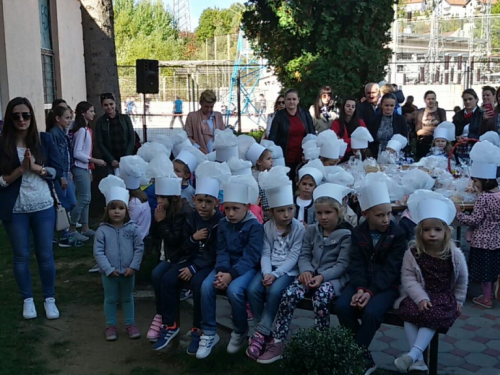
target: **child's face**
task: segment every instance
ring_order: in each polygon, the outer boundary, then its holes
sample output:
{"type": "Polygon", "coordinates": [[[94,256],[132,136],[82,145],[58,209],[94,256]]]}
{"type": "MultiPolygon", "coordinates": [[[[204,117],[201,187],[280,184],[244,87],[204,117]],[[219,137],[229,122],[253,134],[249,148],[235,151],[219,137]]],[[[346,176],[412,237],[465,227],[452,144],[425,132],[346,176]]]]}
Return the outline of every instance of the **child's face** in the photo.
{"type": "Polygon", "coordinates": [[[435,248],[440,247],[445,237],[445,229],[442,224],[439,220],[431,219],[427,219],[422,221],[422,239],[426,247],[435,248]]]}
{"type": "Polygon", "coordinates": [[[447,141],[447,140],[442,138],[438,138],[434,140],[434,144],[436,148],[443,149],[446,147],[447,141]]]}
{"type": "Polygon", "coordinates": [[[478,192],[482,192],[482,185],[480,181],[481,180],[479,180],[475,178],[472,179],[473,183],[473,188],[478,192]]]}
{"type": "Polygon", "coordinates": [[[215,209],[219,202],[219,200],[209,195],[198,194],[193,197],[193,201],[195,205],[196,209],[198,213],[202,219],[207,220],[211,219],[215,213],[215,209]]]}
{"type": "Polygon", "coordinates": [[[289,206],[285,206],[274,208],[273,211],[273,217],[277,225],[284,226],[289,225],[292,220],[294,216],[295,210],[295,206],[293,205],[287,205],[289,206]]]}
{"type": "Polygon", "coordinates": [[[312,194],[316,186],[314,179],[311,176],[307,175],[300,180],[298,188],[299,190],[299,196],[303,199],[307,200],[312,198],[312,194]]]}
{"type": "Polygon", "coordinates": [[[396,155],[396,151],[394,149],[387,147],[386,146],[386,151],[390,152],[389,153],[394,155],[395,153],[396,155]]]}
{"type": "Polygon", "coordinates": [[[273,166],[273,162],[272,153],[269,151],[264,151],[264,152],[261,156],[261,157],[257,162],[257,169],[261,171],[266,171],[270,170],[273,166]]]}
{"type": "Polygon", "coordinates": [[[319,224],[326,230],[333,230],[336,226],[338,222],[339,216],[338,212],[331,204],[327,203],[315,203],[316,216],[319,224]]]}
{"type": "Polygon", "coordinates": [[[243,220],[245,217],[250,206],[249,204],[236,203],[230,202],[224,202],[224,209],[226,216],[230,222],[234,224],[239,222],[243,220]]]}
{"type": "Polygon", "coordinates": [[[124,202],[118,201],[120,202],[116,201],[109,206],[108,210],[108,214],[110,218],[111,224],[118,224],[123,223],[124,220],[126,215],[127,209],[127,208],[124,202]]]}
{"type": "Polygon", "coordinates": [[[322,157],[320,158],[324,166],[334,166],[338,164],[339,160],[340,159],[333,159],[322,157]]]}
{"type": "Polygon", "coordinates": [[[156,196],[158,205],[164,206],[163,207],[164,209],[168,209],[169,205],[168,197],[166,196],[162,196],[158,195],[156,196]]]}
{"type": "Polygon", "coordinates": [[[175,160],[173,164],[174,166],[174,171],[177,176],[178,177],[184,179],[182,180],[186,180],[190,178],[190,173],[187,173],[185,169],[186,167],[184,163],[176,161],[175,160]]]}
{"type": "Polygon", "coordinates": [[[380,232],[386,232],[389,226],[391,218],[392,213],[392,209],[391,204],[387,203],[388,204],[381,204],[373,207],[366,211],[362,213],[368,222],[370,230],[376,230],[380,232]]]}

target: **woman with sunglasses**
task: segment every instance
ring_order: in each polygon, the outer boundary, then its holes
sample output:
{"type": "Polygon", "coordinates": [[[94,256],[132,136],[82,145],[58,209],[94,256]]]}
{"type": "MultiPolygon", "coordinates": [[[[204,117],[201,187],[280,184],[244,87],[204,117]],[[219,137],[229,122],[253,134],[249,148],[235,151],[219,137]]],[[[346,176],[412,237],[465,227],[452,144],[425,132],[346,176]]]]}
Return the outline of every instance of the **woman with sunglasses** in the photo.
{"type": "Polygon", "coordinates": [[[274,106],[274,111],[272,114],[268,115],[267,121],[267,125],[265,133],[263,137],[265,139],[269,138],[269,134],[271,129],[272,122],[277,112],[283,109],[285,109],[285,99],[283,95],[279,95],[276,100],[274,106]]]}
{"type": "Polygon", "coordinates": [[[13,263],[14,275],[24,302],[23,316],[26,320],[36,318],[37,314],[33,299],[29,264],[30,258],[30,231],[33,236],[33,241],[41,280],[45,311],[47,319],[57,319],[59,314],[54,297],[55,267],[53,255],[53,238],[56,215],[52,190],[54,180],[58,180],[62,177],[63,167],[51,136],[47,133],[38,133],[37,126],[32,105],[27,98],[16,97],[8,103],[5,114],[3,131],[0,140],[0,217],[6,230],[13,253],[13,263]]]}
{"type": "Polygon", "coordinates": [[[108,174],[113,174],[119,167],[120,158],[124,156],[133,155],[135,140],[135,134],[131,120],[129,116],[124,114],[119,113],[116,109],[116,104],[114,96],[110,93],[101,94],[101,105],[105,112],[96,122],[96,138],[97,144],[101,152],[102,156],[108,167],[108,174]]]}
{"type": "MultiPolygon", "coordinates": [[[[464,108],[454,115],[452,121],[455,125],[456,141],[461,141],[466,138],[473,139],[479,139],[480,133],[480,129],[483,119],[483,110],[478,107],[478,96],[474,89],[467,89],[463,91],[462,96],[464,108]],[[464,129],[468,124],[468,131],[466,136],[464,136],[464,129]]],[[[459,145],[456,150],[456,156],[466,161],[469,161],[469,154],[473,144],[473,142],[469,142],[466,144],[459,145]]]]}
{"type": "Polygon", "coordinates": [[[335,111],[334,112],[335,105],[334,101],[332,97],[332,89],[328,86],[323,86],[320,90],[315,103],[313,106],[311,106],[309,111],[312,118],[315,130],[319,133],[325,130],[330,129],[333,121],[337,119],[337,115],[335,111]]]}

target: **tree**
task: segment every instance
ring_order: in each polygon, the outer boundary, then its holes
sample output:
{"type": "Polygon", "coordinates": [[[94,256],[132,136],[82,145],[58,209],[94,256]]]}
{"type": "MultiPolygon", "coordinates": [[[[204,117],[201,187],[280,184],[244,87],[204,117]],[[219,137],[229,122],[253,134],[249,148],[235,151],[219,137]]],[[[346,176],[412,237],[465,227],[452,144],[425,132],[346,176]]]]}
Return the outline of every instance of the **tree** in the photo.
{"type": "Polygon", "coordinates": [[[242,13],[241,6],[235,3],[230,6],[230,8],[220,10],[219,8],[208,8],[203,11],[200,17],[199,24],[195,31],[196,39],[201,42],[205,42],[206,39],[212,39],[216,36],[231,34],[237,34],[239,30],[241,17],[242,13]]]}
{"type": "Polygon", "coordinates": [[[257,52],[273,66],[278,79],[284,87],[295,87],[300,91],[303,104],[312,104],[321,85],[330,85],[337,96],[344,97],[361,91],[364,84],[370,81],[380,82],[385,73],[384,69],[392,53],[388,46],[390,39],[389,30],[394,17],[393,5],[395,0],[361,0],[355,1],[333,0],[328,1],[320,0],[248,0],[242,20],[243,29],[247,37],[252,41],[257,52]]]}

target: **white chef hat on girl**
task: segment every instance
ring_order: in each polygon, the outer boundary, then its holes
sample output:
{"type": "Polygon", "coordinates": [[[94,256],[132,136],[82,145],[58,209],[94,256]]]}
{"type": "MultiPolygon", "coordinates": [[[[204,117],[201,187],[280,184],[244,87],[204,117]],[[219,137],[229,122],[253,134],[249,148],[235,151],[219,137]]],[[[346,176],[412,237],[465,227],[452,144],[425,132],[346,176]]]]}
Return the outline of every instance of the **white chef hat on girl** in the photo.
{"type": "Polygon", "coordinates": [[[434,139],[445,139],[450,142],[455,140],[455,126],[452,122],[446,121],[444,121],[437,126],[434,131],[434,139]]]}
{"type": "Polygon", "coordinates": [[[410,195],[407,204],[413,221],[417,224],[423,220],[428,219],[439,219],[443,221],[448,225],[452,223],[456,214],[455,204],[451,200],[436,192],[428,190],[417,190],[410,195]]]}
{"type": "Polygon", "coordinates": [[[281,166],[277,166],[268,171],[264,171],[259,174],[259,183],[261,188],[264,189],[268,202],[270,208],[282,207],[294,204],[294,200],[292,183],[287,175],[291,168],[281,166]]]}
{"type": "Polygon", "coordinates": [[[107,205],[111,202],[116,200],[124,202],[126,206],[128,206],[129,198],[129,193],[127,189],[124,181],[120,178],[114,175],[109,175],[101,180],[98,187],[102,194],[104,195],[106,204],[107,205]]]}
{"type": "Polygon", "coordinates": [[[238,139],[234,133],[231,129],[228,128],[224,130],[216,129],[215,132],[214,146],[216,154],[216,161],[220,162],[224,162],[228,161],[232,157],[239,157],[238,143],[238,139]]]}
{"type": "Polygon", "coordinates": [[[472,162],[470,170],[470,176],[474,178],[485,179],[496,179],[498,166],[500,165],[500,148],[486,140],[475,143],[470,152],[470,158],[472,162]]]}

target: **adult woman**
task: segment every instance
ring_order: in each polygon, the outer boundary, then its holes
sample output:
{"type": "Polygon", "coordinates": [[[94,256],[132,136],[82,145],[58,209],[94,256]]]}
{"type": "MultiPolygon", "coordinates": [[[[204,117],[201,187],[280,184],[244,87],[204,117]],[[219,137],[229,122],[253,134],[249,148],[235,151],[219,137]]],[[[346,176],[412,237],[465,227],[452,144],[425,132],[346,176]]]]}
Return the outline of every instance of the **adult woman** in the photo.
{"type": "MultiPolygon", "coordinates": [[[[464,137],[464,129],[468,124],[467,138],[474,139],[478,139],[480,135],[480,132],[483,119],[483,111],[478,106],[478,96],[474,89],[467,89],[462,92],[462,97],[464,105],[464,109],[456,113],[453,117],[452,121],[455,125],[455,130],[457,141],[461,141],[464,137]]],[[[469,159],[469,153],[473,143],[469,141],[467,144],[458,146],[455,154],[460,158],[467,160],[469,159]]]]}
{"type": "Polygon", "coordinates": [[[332,90],[330,86],[323,86],[320,90],[314,105],[310,107],[309,112],[312,118],[315,130],[319,133],[327,129],[330,129],[333,120],[334,120],[338,117],[334,110],[335,103],[332,98],[332,90]]]}
{"type": "Polygon", "coordinates": [[[337,134],[338,138],[342,138],[348,145],[346,152],[346,156],[350,153],[351,149],[350,142],[350,137],[353,131],[359,126],[366,127],[364,121],[358,118],[356,107],[356,101],[353,97],[349,97],[344,100],[340,110],[340,118],[332,122],[331,129],[337,134]]]}
{"type": "Polygon", "coordinates": [[[283,109],[285,109],[285,99],[283,95],[279,95],[276,100],[274,106],[274,111],[272,114],[268,115],[267,124],[267,125],[264,137],[268,139],[269,135],[271,128],[272,122],[277,112],[283,109]]]}
{"type": "Polygon", "coordinates": [[[380,102],[381,113],[377,114],[374,120],[374,125],[373,129],[369,129],[375,142],[369,143],[369,149],[373,156],[378,155],[379,151],[384,151],[388,142],[394,134],[400,134],[407,137],[408,133],[408,128],[404,116],[395,113],[397,98],[392,92],[383,96],[380,102]]]}
{"type": "Polygon", "coordinates": [[[72,144],[73,164],[71,170],[76,191],[76,204],[71,213],[70,227],[69,232],[74,235],[76,234],[76,225],[78,222],[82,224],[81,235],[87,237],[91,237],[96,233],[89,228],[88,220],[89,216],[89,207],[91,199],[91,172],[95,165],[100,166],[106,166],[107,164],[103,159],[97,159],[92,157],[92,130],[88,124],[94,119],[95,114],[93,104],[86,102],[79,102],[75,110],[76,114],[73,128],[71,131],[73,138],[72,144]]]}
{"type": "Polygon", "coordinates": [[[480,136],[489,131],[495,131],[500,134],[500,106],[496,105],[495,107],[495,102],[499,103],[500,97],[500,88],[497,90],[490,86],[484,86],[483,89],[483,105],[482,109],[484,110],[482,126],[481,126],[479,134],[480,136]]]}
{"type": "Polygon", "coordinates": [[[0,219],[3,223],[12,248],[14,275],[24,302],[23,315],[24,319],[31,319],[37,316],[32,293],[29,263],[30,259],[30,232],[32,233],[43,292],[46,315],[48,319],[57,319],[59,315],[54,296],[55,268],[52,245],[55,221],[54,199],[52,193],[53,180],[60,180],[63,168],[51,137],[48,133],[38,133],[33,107],[27,98],[16,97],[8,103],[4,119],[4,126],[0,141],[0,212],[0,219]]]}
{"type": "Polygon", "coordinates": [[[198,111],[189,113],[187,117],[185,129],[189,139],[193,144],[196,147],[205,154],[211,153],[213,150],[214,136],[216,129],[224,130],[225,126],[223,122],[222,113],[213,111],[214,106],[217,100],[215,92],[211,90],[206,90],[201,93],[199,101],[200,107],[198,111]]]}
{"type": "Polygon", "coordinates": [[[290,171],[289,176],[292,181],[295,181],[295,171],[298,164],[302,162],[302,140],[308,134],[314,134],[315,132],[313,121],[309,113],[299,107],[300,100],[297,89],[288,89],[285,94],[285,109],[276,113],[272,123],[269,139],[282,148],[285,159],[286,166],[290,167],[290,171]]]}
{"type": "Polygon", "coordinates": [[[416,149],[416,158],[419,159],[426,156],[429,152],[432,144],[434,129],[442,122],[447,120],[445,110],[441,108],[438,108],[436,100],[436,95],[434,91],[427,91],[424,95],[424,99],[426,107],[417,111],[415,118],[415,129],[417,138],[416,149]]]}
{"type": "Polygon", "coordinates": [[[114,173],[114,169],[119,168],[119,161],[121,157],[133,154],[135,141],[135,134],[131,120],[128,115],[120,114],[116,109],[116,104],[114,96],[110,93],[101,94],[101,104],[105,112],[97,121],[96,126],[96,138],[97,144],[108,167],[108,174],[114,173]]]}

